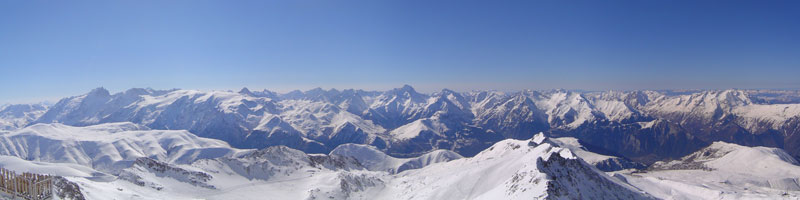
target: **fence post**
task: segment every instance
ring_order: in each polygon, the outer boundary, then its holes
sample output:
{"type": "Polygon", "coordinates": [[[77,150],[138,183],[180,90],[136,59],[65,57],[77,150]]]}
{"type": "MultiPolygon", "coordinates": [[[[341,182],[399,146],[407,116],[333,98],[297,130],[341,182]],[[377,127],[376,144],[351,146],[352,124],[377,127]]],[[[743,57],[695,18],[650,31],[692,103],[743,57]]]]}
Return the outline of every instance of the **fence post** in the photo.
{"type": "Polygon", "coordinates": [[[15,200],[18,197],[29,200],[44,200],[53,197],[53,177],[49,175],[24,172],[18,174],[14,171],[2,168],[0,168],[0,192],[4,192],[10,194],[15,200]]]}

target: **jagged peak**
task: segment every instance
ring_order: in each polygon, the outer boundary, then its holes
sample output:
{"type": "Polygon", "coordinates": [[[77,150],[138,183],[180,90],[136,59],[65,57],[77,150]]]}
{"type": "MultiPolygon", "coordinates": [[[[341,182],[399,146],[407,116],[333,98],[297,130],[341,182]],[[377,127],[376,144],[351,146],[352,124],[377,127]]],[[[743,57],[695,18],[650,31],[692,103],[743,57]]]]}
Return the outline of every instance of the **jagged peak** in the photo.
{"type": "Polygon", "coordinates": [[[90,96],[110,96],[110,92],[106,89],[103,87],[99,87],[90,91],[87,95],[90,96]]]}
{"type": "Polygon", "coordinates": [[[460,95],[459,93],[449,89],[445,88],[443,88],[440,92],[439,94],[442,95],[449,95],[451,94],[456,95],[460,95]]]}
{"type": "Polygon", "coordinates": [[[410,86],[408,85],[404,85],[404,86],[400,88],[396,88],[389,91],[384,92],[384,95],[386,95],[386,97],[401,97],[398,99],[410,99],[414,102],[425,102],[427,97],[424,95],[419,93],[410,86]]]}
{"type": "Polygon", "coordinates": [[[248,96],[253,96],[253,93],[246,87],[244,87],[237,93],[241,94],[250,95],[248,96]]]}
{"type": "Polygon", "coordinates": [[[526,104],[530,106],[536,107],[532,99],[528,96],[520,93],[510,97],[504,104],[510,104],[517,105],[526,104]]]}
{"type": "Polygon", "coordinates": [[[407,84],[404,84],[400,89],[404,91],[415,91],[415,89],[411,86],[407,84]]]}
{"type": "Polygon", "coordinates": [[[402,87],[393,89],[392,91],[397,94],[399,95],[407,93],[412,95],[419,94],[412,86],[408,85],[403,85],[402,87]]]}

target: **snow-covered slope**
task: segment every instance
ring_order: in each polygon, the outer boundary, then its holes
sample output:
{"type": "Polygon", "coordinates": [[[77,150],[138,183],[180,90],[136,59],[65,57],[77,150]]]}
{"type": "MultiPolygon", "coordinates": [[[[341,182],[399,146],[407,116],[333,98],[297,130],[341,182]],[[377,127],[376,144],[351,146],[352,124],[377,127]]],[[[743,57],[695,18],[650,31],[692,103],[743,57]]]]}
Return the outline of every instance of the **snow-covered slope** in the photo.
{"type": "Polygon", "coordinates": [[[368,145],[350,144],[340,145],[329,154],[348,157],[352,157],[359,161],[363,166],[372,171],[386,171],[390,173],[398,173],[406,170],[422,168],[431,164],[449,161],[462,158],[463,157],[452,151],[446,150],[436,150],[414,158],[395,158],[388,155],[374,147],[368,145]]]}
{"type": "Polygon", "coordinates": [[[797,161],[784,151],[780,149],[763,147],[748,147],[722,142],[716,142],[708,147],[677,160],[666,162],[659,162],[644,171],[622,175],[628,182],[660,198],[687,199],[795,199],[800,198],[800,168],[797,161]]]}
{"type": "Polygon", "coordinates": [[[226,142],[199,137],[186,131],[170,130],[151,130],[146,127],[127,122],[125,123],[113,123],[82,127],[76,127],[59,124],[38,124],[8,133],[0,134],[0,155],[14,156],[28,160],[40,161],[56,163],[71,163],[91,167],[100,171],[115,172],[120,169],[128,167],[139,157],[147,157],[167,162],[184,163],[190,163],[198,159],[219,157],[234,154],[241,151],[230,147],[226,142]]]}
{"type": "Polygon", "coordinates": [[[425,119],[420,119],[397,128],[393,130],[389,133],[394,139],[399,140],[406,140],[414,138],[419,136],[422,134],[428,134],[438,136],[443,136],[445,131],[446,132],[450,130],[446,125],[442,123],[437,120],[425,119]]]}
{"type": "Polygon", "coordinates": [[[763,132],[767,129],[779,130],[791,119],[800,116],[800,104],[784,104],[762,105],[758,105],[754,104],[735,108],[730,112],[739,117],[736,121],[741,126],[753,132],[763,132]]]}

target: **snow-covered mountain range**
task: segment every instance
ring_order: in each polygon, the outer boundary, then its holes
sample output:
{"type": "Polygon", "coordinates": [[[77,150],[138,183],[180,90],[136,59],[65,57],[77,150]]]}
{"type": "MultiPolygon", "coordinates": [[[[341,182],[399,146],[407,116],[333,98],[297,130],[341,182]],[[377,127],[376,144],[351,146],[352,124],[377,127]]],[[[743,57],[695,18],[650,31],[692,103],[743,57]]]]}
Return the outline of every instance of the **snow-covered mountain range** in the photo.
{"type": "Polygon", "coordinates": [[[796,159],[800,156],[800,92],[775,90],[669,91],[628,91],[582,92],[559,90],[507,92],[489,91],[457,92],[445,89],[431,94],[420,93],[408,85],[387,91],[316,89],[282,94],[266,90],[214,91],[133,89],[113,94],[100,87],[86,94],[65,98],[54,104],[21,104],[0,106],[0,167],[65,176],[59,182],[66,198],[77,195],[92,199],[261,199],[266,191],[276,199],[517,199],[544,198],[550,199],[751,198],[798,198],[800,174],[796,159]]]}
{"type": "Polygon", "coordinates": [[[5,130],[12,130],[24,127],[40,117],[43,113],[47,111],[48,105],[39,103],[41,104],[26,104],[4,105],[0,105],[0,131],[5,130]]]}
{"type": "Polygon", "coordinates": [[[220,91],[132,89],[114,94],[100,87],[86,94],[62,99],[52,106],[34,105],[9,105],[0,110],[0,124],[6,131],[40,123],[58,123],[76,126],[83,126],[114,122],[130,122],[157,130],[187,130],[199,136],[223,140],[238,148],[261,148],[278,145],[284,145],[310,153],[328,153],[339,145],[351,143],[371,145],[393,156],[414,157],[435,149],[451,150],[466,156],[471,156],[505,138],[526,139],[543,130],[550,135],[576,137],[589,148],[600,149],[641,162],[649,163],[668,158],[679,158],[716,141],[722,141],[751,146],[781,147],[794,156],[800,155],[800,102],[789,92],[753,90],[695,91],[686,92],[668,91],[637,91],[575,92],[562,90],[507,92],[488,91],[458,92],[445,89],[431,94],[419,93],[409,85],[385,91],[318,89],[280,94],[266,90],[253,92],[246,88],[238,92],[220,91]]]}

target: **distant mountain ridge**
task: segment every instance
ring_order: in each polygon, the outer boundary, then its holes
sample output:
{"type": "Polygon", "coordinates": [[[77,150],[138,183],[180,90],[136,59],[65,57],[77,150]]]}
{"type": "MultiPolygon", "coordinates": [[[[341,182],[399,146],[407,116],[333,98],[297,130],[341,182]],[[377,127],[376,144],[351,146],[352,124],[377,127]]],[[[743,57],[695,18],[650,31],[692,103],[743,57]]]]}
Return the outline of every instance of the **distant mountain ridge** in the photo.
{"type": "Polygon", "coordinates": [[[62,99],[51,107],[32,109],[21,115],[0,111],[0,124],[15,124],[4,128],[9,130],[40,123],[62,123],[68,125],[83,126],[114,122],[129,122],[160,130],[187,130],[199,136],[223,140],[238,148],[260,148],[283,145],[302,150],[308,153],[327,153],[342,144],[353,143],[371,145],[393,156],[414,157],[436,149],[451,150],[466,156],[471,156],[505,138],[526,139],[541,131],[549,135],[577,137],[588,149],[600,149],[638,161],[648,163],[668,158],[679,158],[716,141],[783,148],[796,158],[800,153],[800,100],[800,94],[784,91],[754,90],[717,90],[684,92],[640,91],[577,92],[561,90],[507,92],[487,91],[459,92],[445,89],[431,94],[418,93],[412,86],[405,86],[387,91],[316,89],[281,94],[267,90],[254,91],[244,88],[239,91],[156,90],[136,88],[113,94],[101,87],[86,94],[62,99]]]}

